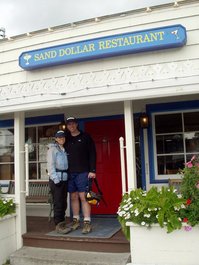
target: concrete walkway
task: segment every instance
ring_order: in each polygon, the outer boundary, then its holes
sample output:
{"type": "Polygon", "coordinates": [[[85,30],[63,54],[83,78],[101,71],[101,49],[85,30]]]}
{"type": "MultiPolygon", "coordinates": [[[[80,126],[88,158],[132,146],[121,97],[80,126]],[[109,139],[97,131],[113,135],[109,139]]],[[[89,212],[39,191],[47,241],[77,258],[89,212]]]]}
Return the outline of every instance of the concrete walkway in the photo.
{"type": "Polygon", "coordinates": [[[13,265],[126,265],[130,260],[130,253],[109,253],[80,251],[72,250],[53,249],[41,248],[28,247],[24,247],[14,253],[10,257],[10,264],[13,265]]]}

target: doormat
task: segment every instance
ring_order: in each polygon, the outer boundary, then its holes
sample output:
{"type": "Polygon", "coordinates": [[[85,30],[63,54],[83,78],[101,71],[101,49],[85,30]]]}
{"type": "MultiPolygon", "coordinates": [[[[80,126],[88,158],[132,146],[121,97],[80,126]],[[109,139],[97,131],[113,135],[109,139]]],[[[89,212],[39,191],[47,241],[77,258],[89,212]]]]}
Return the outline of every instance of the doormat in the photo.
{"type": "MultiPolygon", "coordinates": [[[[90,238],[110,238],[121,229],[121,226],[116,218],[92,218],[92,232],[91,232],[87,234],[82,234],[82,227],[80,227],[80,228],[67,234],[60,234],[55,231],[53,231],[47,234],[49,236],[61,237],[65,237],[70,238],[70,237],[90,238]]],[[[82,222],[81,225],[82,226],[82,222]]]]}

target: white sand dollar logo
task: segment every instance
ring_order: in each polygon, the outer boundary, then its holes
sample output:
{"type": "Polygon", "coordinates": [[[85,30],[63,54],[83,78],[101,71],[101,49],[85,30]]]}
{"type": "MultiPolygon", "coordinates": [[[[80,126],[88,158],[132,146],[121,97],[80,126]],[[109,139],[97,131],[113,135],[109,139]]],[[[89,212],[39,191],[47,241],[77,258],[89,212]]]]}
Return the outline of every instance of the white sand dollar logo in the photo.
{"type": "Polygon", "coordinates": [[[24,64],[29,65],[29,61],[32,56],[29,54],[25,54],[23,57],[23,59],[27,62],[24,64]]]}

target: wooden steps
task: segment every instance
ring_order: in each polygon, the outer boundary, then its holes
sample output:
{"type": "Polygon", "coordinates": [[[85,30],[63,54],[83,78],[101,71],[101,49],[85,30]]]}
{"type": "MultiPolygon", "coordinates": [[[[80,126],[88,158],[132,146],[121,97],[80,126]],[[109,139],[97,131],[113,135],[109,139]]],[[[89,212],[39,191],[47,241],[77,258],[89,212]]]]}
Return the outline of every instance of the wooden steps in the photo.
{"type": "Polygon", "coordinates": [[[130,252],[130,247],[129,242],[125,238],[121,230],[119,231],[112,237],[108,239],[96,238],[83,238],[57,237],[46,235],[54,229],[54,225],[48,222],[48,219],[44,217],[27,217],[27,233],[23,235],[23,240],[24,246],[38,247],[43,248],[66,249],[71,250],[94,251],[104,252],[121,253],[130,252]]]}

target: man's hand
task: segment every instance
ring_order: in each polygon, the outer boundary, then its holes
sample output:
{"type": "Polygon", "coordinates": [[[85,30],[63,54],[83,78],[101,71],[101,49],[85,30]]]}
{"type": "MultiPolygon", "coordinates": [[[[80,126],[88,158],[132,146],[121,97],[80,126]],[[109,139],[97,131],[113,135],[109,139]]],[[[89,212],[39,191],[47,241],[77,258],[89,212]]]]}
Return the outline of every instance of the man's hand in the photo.
{"type": "Polygon", "coordinates": [[[89,172],[88,174],[88,178],[96,178],[96,173],[92,172],[89,172]]]}

